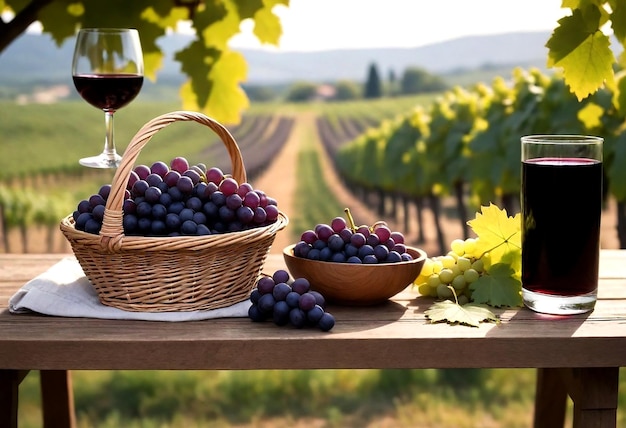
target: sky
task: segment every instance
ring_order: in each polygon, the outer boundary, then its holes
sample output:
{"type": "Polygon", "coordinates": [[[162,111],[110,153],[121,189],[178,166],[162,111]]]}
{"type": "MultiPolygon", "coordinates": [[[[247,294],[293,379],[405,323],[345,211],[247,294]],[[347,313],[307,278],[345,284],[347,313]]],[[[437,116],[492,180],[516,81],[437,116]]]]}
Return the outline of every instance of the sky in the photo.
{"type": "MultiPolygon", "coordinates": [[[[569,14],[569,9],[561,9],[561,0],[290,0],[290,7],[276,6],[274,12],[281,17],[283,32],[278,50],[285,51],[310,51],[332,49],[386,47],[415,47],[472,35],[483,35],[522,31],[551,31],[556,27],[559,19],[569,14]]],[[[251,26],[249,22],[242,26],[243,35],[236,36],[229,45],[234,48],[258,48],[276,50],[273,46],[261,46],[257,39],[251,35],[251,26]]]]}

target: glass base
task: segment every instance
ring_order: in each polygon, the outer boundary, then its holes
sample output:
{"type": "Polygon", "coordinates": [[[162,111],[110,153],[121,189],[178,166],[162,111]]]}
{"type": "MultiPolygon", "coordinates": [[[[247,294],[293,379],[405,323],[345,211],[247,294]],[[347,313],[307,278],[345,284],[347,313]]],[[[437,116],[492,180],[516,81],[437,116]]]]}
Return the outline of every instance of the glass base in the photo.
{"type": "Polygon", "coordinates": [[[585,313],[593,310],[597,299],[597,291],[583,295],[571,296],[558,296],[530,291],[522,288],[522,295],[525,306],[534,311],[547,314],[562,315],[568,315],[585,313]]]}
{"type": "Polygon", "coordinates": [[[121,163],[122,157],[116,153],[112,155],[104,154],[104,153],[97,156],[88,157],[80,159],[79,163],[84,166],[94,168],[117,168],[121,163]]]}

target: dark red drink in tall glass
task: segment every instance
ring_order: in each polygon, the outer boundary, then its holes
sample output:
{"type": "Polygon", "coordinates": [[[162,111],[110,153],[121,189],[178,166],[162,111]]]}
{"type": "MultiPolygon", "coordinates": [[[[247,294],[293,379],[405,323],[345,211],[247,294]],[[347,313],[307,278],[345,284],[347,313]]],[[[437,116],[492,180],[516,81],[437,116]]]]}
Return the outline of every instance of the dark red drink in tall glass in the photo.
{"type": "Polygon", "coordinates": [[[521,195],[522,217],[522,278],[524,301],[530,308],[538,311],[558,314],[579,313],[594,309],[598,282],[598,273],[602,195],[602,164],[601,159],[581,157],[559,157],[547,156],[522,160],[522,188],[521,195]],[[557,305],[552,310],[549,305],[557,305]]]}

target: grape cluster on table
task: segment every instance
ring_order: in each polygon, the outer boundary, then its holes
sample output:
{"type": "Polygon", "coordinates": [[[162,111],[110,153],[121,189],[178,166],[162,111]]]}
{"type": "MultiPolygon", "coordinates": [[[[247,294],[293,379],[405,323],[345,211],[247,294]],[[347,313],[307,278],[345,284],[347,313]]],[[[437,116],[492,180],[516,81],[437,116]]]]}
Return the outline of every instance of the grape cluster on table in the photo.
{"type": "Polygon", "coordinates": [[[385,224],[380,222],[371,227],[364,225],[354,229],[349,227],[344,217],[335,217],[330,224],[318,224],[314,230],[308,230],[302,233],[299,241],[294,247],[294,256],[308,259],[342,263],[367,264],[393,263],[413,260],[412,256],[407,251],[403,234],[392,230],[385,224]]]}
{"type": "Polygon", "coordinates": [[[317,326],[323,331],[330,331],[335,324],[335,319],[331,314],[325,311],[325,299],[322,294],[311,289],[309,281],[305,278],[296,278],[291,282],[289,272],[281,269],[274,272],[272,276],[262,276],[258,281],[250,296],[251,305],[248,314],[250,319],[257,322],[261,322],[270,319],[278,326],[292,325],[297,328],[302,328],[306,326],[317,326]]]}
{"type": "MultiPolygon", "coordinates": [[[[151,236],[209,235],[219,233],[239,231],[271,224],[277,220],[279,212],[276,200],[248,183],[239,183],[233,178],[226,175],[217,167],[207,168],[203,163],[191,166],[184,157],[175,157],[169,165],[161,161],[155,162],[149,167],[143,164],[135,166],[130,175],[125,192],[123,207],[123,230],[126,235],[151,236]]],[[[80,202],[73,214],[76,229],[95,234],[100,232],[105,209],[105,205],[111,190],[111,184],[101,186],[99,192],[80,202]]]]}

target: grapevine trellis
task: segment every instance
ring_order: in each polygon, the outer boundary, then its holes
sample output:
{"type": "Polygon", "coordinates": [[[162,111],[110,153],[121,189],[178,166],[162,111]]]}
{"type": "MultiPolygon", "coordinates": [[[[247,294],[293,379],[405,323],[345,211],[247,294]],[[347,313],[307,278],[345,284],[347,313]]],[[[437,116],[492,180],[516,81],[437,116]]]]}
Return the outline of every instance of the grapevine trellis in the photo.
{"type": "Polygon", "coordinates": [[[379,127],[368,130],[352,140],[337,128],[333,128],[323,119],[318,122],[318,129],[325,148],[334,159],[334,164],[349,187],[361,193],[363,198],[376,200],[380,215],[397,215],[397,210],[386,212],[387,206],[397,207],[397,200],[401,200],[407,214],[410,202],[416,204],[419,240],[423,240],[422,210],[427,207],[433,211],[439,248],[445,253],[446,242],[440,220],[442,214],[441,199],[452,197],[456,202],[456,214],[466,239],[469,232],[467,227],[468,213],[490,202],[498,204],[512,214],[519,210],[520,175],[520,137],[529,134],[588,134],[604,136],[605,197],[614,196],[618,208],[617,231],[621,249],[626,247],[626,137],[625,118],[619,115],[611,102],[611,93],[605,89],[580,102],[569,92],[560,75],[547,76],[536,70],[515,69],[510,83],[498,76],[491,86],[480,84],[470,89],[457,87],[445,93],[428,107],[418,107],[404,115],[384,121],[379,127]],[[386,199],[392,199],[392,204],[385,204],[386,199]]]}

